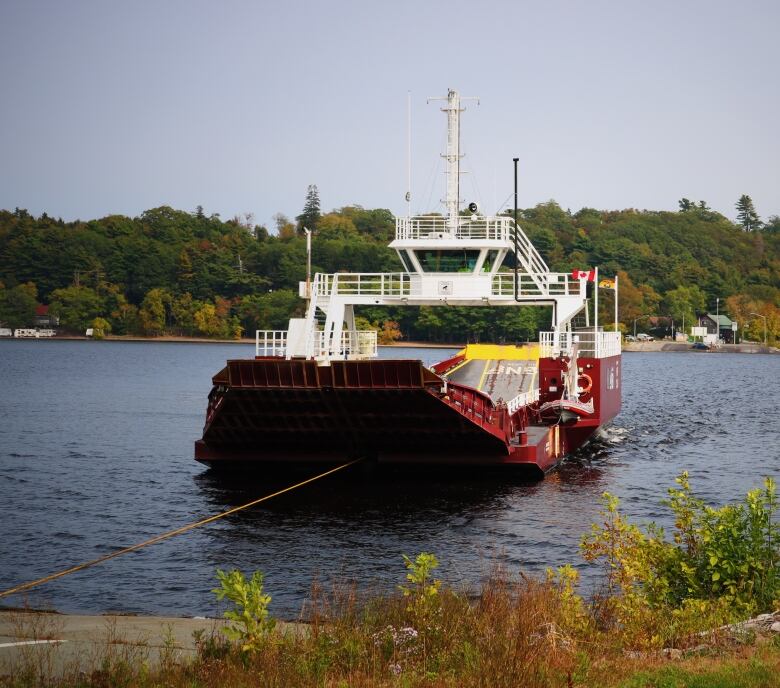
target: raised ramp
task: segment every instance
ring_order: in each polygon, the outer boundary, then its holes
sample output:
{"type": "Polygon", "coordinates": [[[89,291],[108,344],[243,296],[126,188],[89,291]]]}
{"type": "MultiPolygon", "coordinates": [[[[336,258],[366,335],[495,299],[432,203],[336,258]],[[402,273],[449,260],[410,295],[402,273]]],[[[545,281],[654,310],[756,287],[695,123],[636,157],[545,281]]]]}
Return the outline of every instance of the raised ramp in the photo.
{"type": "Polygon", "coordinates": [[[471,387],[488,395],[495,404],[500,400],[507,402],[519,395],[531,390],[535,387],[538,368],[537,360],[499,359],[473,359],[466,361],[446,375],[446,379],[450,382],[471,387]]]}

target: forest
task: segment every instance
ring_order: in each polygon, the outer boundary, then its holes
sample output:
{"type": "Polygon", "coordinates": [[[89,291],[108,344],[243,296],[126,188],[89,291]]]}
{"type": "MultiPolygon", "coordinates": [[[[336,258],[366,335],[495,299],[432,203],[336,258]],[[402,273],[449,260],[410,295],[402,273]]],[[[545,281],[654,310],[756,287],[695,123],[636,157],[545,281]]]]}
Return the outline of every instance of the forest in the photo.
{"type": "MultiPolygon", "coordinates": [[[[303,226],[313,229],[312,272],[373,272],[402,270],[396,254],[386,246],[394,234],[394,220],[390,210],[349,206],[321,214],[315,187],[310,187],[303,213],[293,220],[277,214],[272,232],[245,216],[223,221],[217,214],[207,215],[200,206],[191,212],[160,206],[133,218],[115,214],[96,220],[65,222],[45,214],[35,217],[24,209],[0,210],[0,324],[12,328],[30,326],[42,305],[59,318],[60,331],[82,334],[88,326],[102,334],[155,336],[172,335],[223,338],[253,337],[256,329],[286,329],[288,317],[302,314],[306,303],[298,297],[298,282],[306,278],[306,247],[303,226]]],[[[640,332],[671,321],[691,323],[697,313],[719,310],[738,322],[744,339],[763,340],[765,323],[770,344],[780,340],[780,217],[761,223],[752,208],[740,208],[740,222],[736,224],[703,204],[681,199],[679,211],[563,209],[553,200],[519,211],[519,222],[553,271],[568,272],[598,265],[601,277],[620,275],[620,328],[630,332],[637,321],[640,332]]],[[[538,330],[549,328],[549,312],[546,308],[366,307],[359,311],[361,327],[377,328],[382,342],[397,340],[460,343],[466,341],[522,341],[536,338],[538,330]]],[[[608,292],[600,298],[602,323],[612,323],[612,296],[608,292]]]]}

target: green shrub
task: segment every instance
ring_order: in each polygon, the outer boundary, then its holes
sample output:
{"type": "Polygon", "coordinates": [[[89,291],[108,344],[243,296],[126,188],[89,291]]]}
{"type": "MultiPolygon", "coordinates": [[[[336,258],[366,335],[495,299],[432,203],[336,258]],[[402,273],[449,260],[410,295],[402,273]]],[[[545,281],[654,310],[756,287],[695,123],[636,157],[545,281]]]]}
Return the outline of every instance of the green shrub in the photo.
{"type": "Polygon", "coordinates": [[[227,573],[218,569],[217,574],[221,587],[213,590],[218,600],[229,599],[235,607],[224,612],[224,617],[234,622],[222,630],[230,640],[239,641],[243,652],[254,652],[262,648],[269,633],[275,628],[275,620],[269,616],[268,607],[272,597],[263,592],[263,574],[258,571],[254,572],[251,579],[247,580],[241,571],[234,569],[227,573]]]}
{"type": "Polygon", "coordinates": [[[662,502],[672,510],[675,521],[671,543],[666,538],[663,529],[652,524],[644,531],[627,521],[618,511],[619,499],[604,493],[603,523],[594,525],[590,534],[583,539],[581,546],[585,560],[605,562],[608,593],[597,600],[602,620],[621,628],[632,642],[656,646],[676,637],[760,612],[772,611],[780,600],[780,577],[776,566],[780,557],[780,534],[773,518],[778,510],[775,481],[766,477],[764,488],[749,492],[743,503],[712,508],[691,493],[687,472],[675,479],[679,487],[669,489],[669,499],[662,502]]]}

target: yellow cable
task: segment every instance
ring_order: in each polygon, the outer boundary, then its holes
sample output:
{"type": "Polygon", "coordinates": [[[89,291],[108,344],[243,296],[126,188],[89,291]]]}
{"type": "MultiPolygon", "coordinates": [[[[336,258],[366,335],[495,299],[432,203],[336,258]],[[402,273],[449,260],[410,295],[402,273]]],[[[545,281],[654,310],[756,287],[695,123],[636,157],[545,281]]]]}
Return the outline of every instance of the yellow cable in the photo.
{"type": "Polygon", "coordinates": [[[0,598],[30,589],[39,585],[93,566],[123,554],[128,553],[188,531],[250,507],[315,481],[357,463],[360,459],[356,459],[289,487],[242,505],[164,533],[142,542],[42,578],[0,592],[0,598]]]}

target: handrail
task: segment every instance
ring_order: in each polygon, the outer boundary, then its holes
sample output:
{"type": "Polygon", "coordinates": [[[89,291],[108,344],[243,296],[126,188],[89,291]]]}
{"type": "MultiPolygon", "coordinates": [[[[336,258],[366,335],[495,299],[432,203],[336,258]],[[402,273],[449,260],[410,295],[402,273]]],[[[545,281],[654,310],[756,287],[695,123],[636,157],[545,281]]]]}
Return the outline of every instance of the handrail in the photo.
{"type": "Polygon", "coordinates": [[[386,296],[408,296],[411,292],[411,276],[403,271],[395,273],[340,273],[328,274],[318,273],[317,278],[312,286],[313,293],[318,296],[331,296],[332,294],[351,295],[386,296]]]}
{"type": "Polygon", "coordinates": [[[621,351],[621,332],[581,330],[572,332],[563,331],[558,334],[557,343],[554,332],[540,332],[539,338],[540,348],[540,356],[545,358],[554,357],[560,355],[566,356],[570,355],[576,338],[578,356],[592,358],[603,358],[620,355],[621,351]]]}
{"type": "Polygon", "coordinates": [[[510,415],[515,413],[520,408],[531,404],[539,400],[539,387],[525,391],[519,394],[507,402],[507,408],[510,415]]]}
{"type": "MultiPolygon", "coordinates": [[[[518,294],[524,296],[579,296],[583,287],[581,281],[573,279],[569,273],[547,273],[541,282],[532,275],[525,273],[518,273],[519,281],[518,294]]],[[[515,274],[498,272],[492,277],[491,292],[492,296],[509,296],[514,295],[515,274]]]]}
{"type": "MultiPolygon", "coordinates": [[[[340,346],[332,352],[323,330],[316,330],[311,335],[311,355],[316,358],[327,356],[338,356],[342,355],[349,358],[375,358],[377,354],[378,335],[376,330],[346,330],[342,332],[340,346]]],[[[287,357],[287,338],[288,332],[284,330],[256,330],[256,356],[269,357],[287,357]]]]}
{"type": "MultiPolygon", "coordinates": [[[[418,276],[402,272],[395,273],[318,273],[310,286],[313,297],[328,297],[338,295],[359,296],[407,297],[419,295],[412,287],[413,279],[418,276]]],[[[518,294],[524,296],[583,296],[584,283],[567,273],[547,273],[532,275],[522,271],[518,274],[520,282],[518,294]]],[[[515,276],[513,272],[498,272],[491,277],[490,297],[509,297],[515,295],[514,286],[515,276]]],[[[305,291],[305,283],[301,283],[301,293],[305,291]]],[[[469,273],[468,278],[474,277],[469,273]]]]}
{"type": "Polygon", "coordinates": [[[504,217],[479,217],[475,218],[465,217],[458,218],[457,226],[453,227],[448,217],[440,216],[418,216],[412,217],[396,218],[396,240],[432,239],[443,238],[494,240],[508,241],[510,237],[512,218],[504,217]]]}
{"type": "Polygon", "coordinates": [[[285,357],[287,352],[287,330],[256,330],[256,356],[271,357],[285,357]]]}

